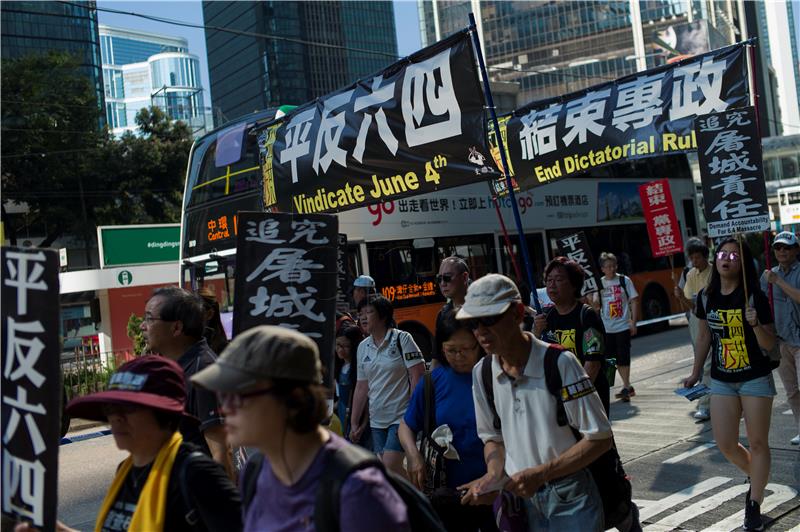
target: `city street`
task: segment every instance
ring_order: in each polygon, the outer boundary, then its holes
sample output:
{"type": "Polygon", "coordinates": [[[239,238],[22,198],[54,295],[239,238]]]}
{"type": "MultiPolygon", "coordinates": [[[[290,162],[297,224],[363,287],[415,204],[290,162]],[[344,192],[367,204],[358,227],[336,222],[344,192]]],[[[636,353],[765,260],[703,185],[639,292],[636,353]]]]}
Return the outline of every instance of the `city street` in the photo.
{"type": "MultiPolygon", "coordinates": [[[[703,530],[724,531],[740,529],[742,522],[746,486],[744,475],[727,463],[713,445],[710,423],[695,423],[691,416],[693,409],[689,402],[673,393],[680,380],[690,373],[691,356],[686,325],[673,325],[669,330],[636,338],[633,343],[633,373],[636,395],[630,403],[612,402],[612,415],[616,440],[628,473],[632,479],[635,499],[640,507],[645,530],[703,530]]],[[[85,530],[93,526],[95,514],[118,463],[126,455],[116,449],[110,435],[62,445],[60,457],[59,517],[69,525],[85,530]]],[[[770,530],[800,530],[800,452],[788,442],[795,435],[781,386],[778,382],[779,394],[774,407],[770,441],[773,461],[771,481],[762,508],[770,530]]]]}

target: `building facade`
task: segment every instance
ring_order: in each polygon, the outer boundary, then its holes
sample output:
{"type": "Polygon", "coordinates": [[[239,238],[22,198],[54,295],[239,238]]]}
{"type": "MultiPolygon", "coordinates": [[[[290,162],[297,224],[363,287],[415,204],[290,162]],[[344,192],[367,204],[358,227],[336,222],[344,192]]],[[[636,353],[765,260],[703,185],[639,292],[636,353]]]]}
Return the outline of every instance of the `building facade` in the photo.
{"type": "Polygon", "coordinates": [[[202,2],[213,109],[222,113],[218,124],[259,110],[288,104],[299,105],[349,84],[383,68],[396,60],[397,49],[393,7],[389,1],[251,2],[202,2]],[[210,29],[214,26],[249,33],[239,34],[210,29]]]}
{"type": "Polygon", "coordinates": [[[31,54],[45,54],[51,51],[62,51],[71,53],[80,60],[82,70],[86,73],[95,89],[99,106],[103,106],[103,87],[99,38],[96,5],[94,1],[70,3],[29,1],[0,2],[1,15],[0,19],[1,37],[0,54],[4,60],[18,58],[31,54]]]}
{"type": "Polygon", "coordinates": [[[467,26],[469,12],[475,13],[489,75],[493,80],[519,83],[518,105],[569,93],[659,65],[678,58],[704,52],[737,41],[736,1],[632,0],[610,1],[462,1],[419,0],[420,26],[423,45],[427,46],[467,26]]]}
{"type": "Polygon", "coordinates": [[[135,116],[140,109],[154,105],[164,110],[171,119],[185,121],[196,134],[203,134],[207,127],[203,103],[203,88],[201,84],[198,58],[188,52],[188,43],[186,39],[100,25],[99,29],[102,59],[107,122],[112,133],[118,136],[128,131],[136,132],[135,116]]]}

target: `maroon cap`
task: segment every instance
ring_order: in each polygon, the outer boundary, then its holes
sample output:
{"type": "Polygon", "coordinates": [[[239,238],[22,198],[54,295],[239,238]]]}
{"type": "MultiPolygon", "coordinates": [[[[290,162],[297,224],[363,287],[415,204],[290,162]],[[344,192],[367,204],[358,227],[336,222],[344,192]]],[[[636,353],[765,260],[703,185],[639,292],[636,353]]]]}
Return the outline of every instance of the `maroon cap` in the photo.
{"type": "Polygon", "coordinates": [[[186,386],[183,370],[176,362],[161,356],[147,355],[132,360],[122,365],[112,374],[107,390],[76,398],[68,404],[66,410],[71,416],[86,419],[103,421],[107,419],[102,410],[102,406],[109,403],[120,404],[131,404],[168,412],[183,413],[186,399],[186,386]]]}

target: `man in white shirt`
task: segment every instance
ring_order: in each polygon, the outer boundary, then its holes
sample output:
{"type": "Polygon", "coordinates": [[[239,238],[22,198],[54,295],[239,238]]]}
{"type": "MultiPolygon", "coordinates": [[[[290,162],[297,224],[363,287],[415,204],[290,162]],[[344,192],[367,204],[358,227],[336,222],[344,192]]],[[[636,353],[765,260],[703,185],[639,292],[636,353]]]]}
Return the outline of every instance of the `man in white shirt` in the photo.
{"type": "Polygon", "coordinates": [[[560,354],[557,363],[563,387],[561,393],[568,424],[561,427],[557,421],[558,402],[545,383],[544,358],[548,345],[520,328],[525,308],[517,288],[509,278],[496,274],[490,274],[472,283],[456,319],[465,321],[488,354],[473,370],[473,389],[478,433],[483,443],[488,474],[462,487],[468,490],[461,502],[469,504],[488,503],[502,487],[524,498],[530,530],[604,530],[604,520],[602,499],[590,472],[585,468],[612,447],[612,431],[603,407],[591,381],[575,355],[567,351],[560,354]],[[491,364],[492,395],[499,423],[495,425],[495,416],[483,385],[482,364],[491,364]],[[581,434],[578,441],[572,428],[581,434]]]}

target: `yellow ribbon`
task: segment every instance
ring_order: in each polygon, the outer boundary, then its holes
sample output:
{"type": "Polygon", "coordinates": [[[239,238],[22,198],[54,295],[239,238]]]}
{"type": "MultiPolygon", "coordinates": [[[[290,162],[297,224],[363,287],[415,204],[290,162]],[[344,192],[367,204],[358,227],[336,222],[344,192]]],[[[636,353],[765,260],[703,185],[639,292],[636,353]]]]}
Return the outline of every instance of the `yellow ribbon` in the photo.
{"type": "MultiPolygon", "coordinates": [[[[128,530],[154,532],[163,531],[166,509],[166,501],[169,479],[178,450],[183,440],[181,435],[177,430],[158,452],[139,497],[128,530]]],[[[119,468],[101,506],[95,525],[95,532],[101,532],[105,520],[133,464],[132,458],[130,455],[119,468]]]]}

